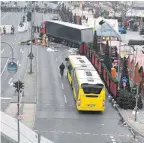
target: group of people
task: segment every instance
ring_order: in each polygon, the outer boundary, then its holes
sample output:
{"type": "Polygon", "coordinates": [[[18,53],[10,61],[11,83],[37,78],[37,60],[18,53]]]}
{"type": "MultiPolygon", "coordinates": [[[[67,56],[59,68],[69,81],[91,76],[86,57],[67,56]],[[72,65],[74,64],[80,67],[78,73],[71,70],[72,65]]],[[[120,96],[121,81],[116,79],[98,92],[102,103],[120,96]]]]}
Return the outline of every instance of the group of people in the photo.
{"type": "MultiPolygon", "coordinates": [[[[11,27],[11,34],[14,34],[15,29],[13,25],[11,27]]],[[[3,34],[6,34],[6,27],[4,25],[3,30],[3,34]]]]}
{"type": "Polygon", "coordinates": [[[40,26],[33,26],[33,29],[34,33],[38,32],[39,34],[40,30],[40,26]]]}

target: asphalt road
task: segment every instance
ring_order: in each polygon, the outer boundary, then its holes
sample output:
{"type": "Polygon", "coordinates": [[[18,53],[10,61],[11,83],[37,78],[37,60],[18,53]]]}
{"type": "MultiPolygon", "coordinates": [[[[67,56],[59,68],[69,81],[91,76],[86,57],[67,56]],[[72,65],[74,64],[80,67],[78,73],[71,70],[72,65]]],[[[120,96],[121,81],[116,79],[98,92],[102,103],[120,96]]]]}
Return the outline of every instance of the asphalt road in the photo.
{"type": "Polygon", "coordinates": [[[38,70],[37,68],[38,76],[38,83],[40,83],[38,89],[37,110],[36,115],[35,126],[35,130],[37,130],[44,136],[56,143],[69,142],[76,142],[74,143],[82,142],[86,142],[95,143],[93,142],[102,143],[114,143],[114,139],[117,142],[130,142],[131,138],[130,139],[130,134],[127,129],[118,125],[119,117],[116,112],[108,101],[106,101],[106,110],[103,114],[97,113],[78,113],[76,110],[72,92],[71,88],[68,83],[66,76],[64,78],[60,78],[59,74],[59,70],[58,68],[61,63],[65,58],[69,54],[68,49],[60,45],[55,45],[59,47],[57,52],[49,51],[45,48],[38,48],[37,55],[37,60],[38,70]]]}
{"type": "Polygon", "coordinates": [[[21,19],[21,13],[7,12],[9,13],[2,13],[2,20],[1,24],[4,25],[14,25],[15,29],[15,34],[13,35],[10,34],[2,35],[2,40],[0,41],[4,41],[8,43],[13,47],[14,53],[14,60],[17,64],[18,65],[18,69],[17,73],[9,73],[7,70],[7,63],[12,60],[8,57],[11,57],[11,50],[9,46],[5,44],[1,44],[1,79],[2,83],[1,90],[1,97],[2,109],[0,110],[5,110],[11,100],[14,96],[15,95],[14,90],[13,86],[12,88],[12,83],[18,79],[23,79],[24,74],[26,70],[27,60],[26,60],[28,53],[28,46],[22,46],[18,44],[18,41],[25,40],[27,40],[29,37],[29,32],[22,33],[18,33],[17,28],[19,23],[21,19]],[[8,58],[6,58],[7,56],[8,58]],[[14,18],[15,17],[17,18],[14,18]]]}

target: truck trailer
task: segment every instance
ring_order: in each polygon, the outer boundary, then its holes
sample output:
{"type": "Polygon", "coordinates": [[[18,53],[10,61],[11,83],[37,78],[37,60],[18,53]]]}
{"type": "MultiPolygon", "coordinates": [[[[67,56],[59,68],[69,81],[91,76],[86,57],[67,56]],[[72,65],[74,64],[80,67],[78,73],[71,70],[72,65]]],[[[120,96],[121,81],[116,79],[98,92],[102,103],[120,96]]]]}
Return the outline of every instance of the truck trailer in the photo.
{"type": "Polygon", "coordinates": [[[79,46],[82,42],[89,43],[91,43],[93,40],[93,29],[89,27],[81,25],[74,24],[66,22],[60,21],[52,21],[50,20],[45,22],[45,32],[48,37],[48,38],[53,39],[53,40],[61,43],[62,42],[66,43],[64,44],[71,47],[75,47],[79,46]]]}

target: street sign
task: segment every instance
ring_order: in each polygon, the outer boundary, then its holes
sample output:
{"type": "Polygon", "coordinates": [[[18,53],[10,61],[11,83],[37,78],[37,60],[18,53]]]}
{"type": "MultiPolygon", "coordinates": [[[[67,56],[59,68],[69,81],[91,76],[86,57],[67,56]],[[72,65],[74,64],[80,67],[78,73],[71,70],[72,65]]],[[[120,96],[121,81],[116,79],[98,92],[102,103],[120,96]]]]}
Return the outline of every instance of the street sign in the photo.
{"type": "Polygon", "coordinates": [[[16,72],[17,70],[17,64],[14,62],[9,62],[7,65],[7,70],[10,72],[16,72]]]}
{"type": "Polygon", "coordinates": [[[126,82],[125,83],[127,82],[127,78],[125,76],[122,78],[122,82],[126,82]]]}
{"type": "Polygon", "coordinates": [[[33,53],[31,51],[28,56],[30,59],[33,59],[34,57],[33,53]]]}
{"type": "Polygon", "coordinates": [[[126,87],[126,82],[123,82],[123,87],[126,87]]]}

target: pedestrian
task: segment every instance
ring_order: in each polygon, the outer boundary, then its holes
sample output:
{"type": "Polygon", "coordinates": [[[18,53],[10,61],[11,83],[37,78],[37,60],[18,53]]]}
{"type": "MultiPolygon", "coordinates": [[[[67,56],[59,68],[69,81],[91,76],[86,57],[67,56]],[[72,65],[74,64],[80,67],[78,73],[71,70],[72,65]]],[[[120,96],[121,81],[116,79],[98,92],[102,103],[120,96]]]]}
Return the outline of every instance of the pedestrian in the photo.
{"type": "Polygon", "coordinates": [[[62,61],[62,63],[59,67],[60,69],[60,73],[61,77],[63,77],[64,69],[65,69],[65,65],[63,63],[62,61]]]}
{"type": "Polygon", "coordinates": [[[11,34],[14,34],[14,26],[12,24],[11,30],[11,34]]]}
{"type": "Polygon", "coordinates": [[[3,29],[3,33],[6,34],[6,29],[4,25],[3,29]]]}
{"type": "Polygon", "coordinates": [[[39,34],[40,29],[39,31],[39,26],[37,24],[37,31],[39,34]]]}

